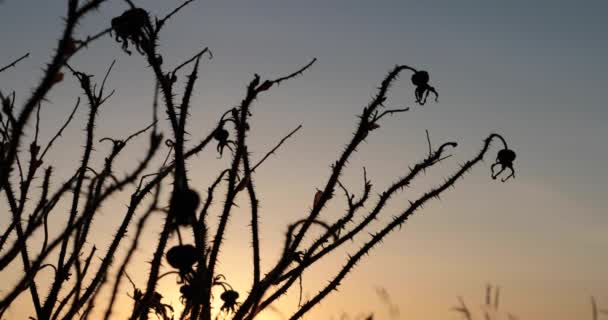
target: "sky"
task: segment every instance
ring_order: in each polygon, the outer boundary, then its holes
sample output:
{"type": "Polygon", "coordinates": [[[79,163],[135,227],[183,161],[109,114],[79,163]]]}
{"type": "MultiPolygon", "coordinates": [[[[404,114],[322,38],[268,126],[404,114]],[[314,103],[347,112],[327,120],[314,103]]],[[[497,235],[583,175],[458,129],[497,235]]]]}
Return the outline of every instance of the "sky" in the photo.
{"type": "MultiPolygon", "coordinates": [[[[397,63],[429,71],[440,101],[416,107],[408,74],[393,86],[388,105],[413,107],[410,112],[387,119],[354,157],[345,173],[344,182],[359,191],[362,169],[365,165],[376,195],[427,153],[425,129],[429,131],[434,144],[455,140],[460,144],[443,166],[427,174],[416,187],[404,193],[384,212],[384,222],[423,190],[438,183],[481,147],[482,139],[494,131],[503,134],[517,154],[515,179],[503,184],[489,178],[492,155],[439,201],[427,206],[393,234],[351,273],[338,292],[333,294],[307,317],[311,319],[339,319],[344,311],[351,315],[374,311],[380,319],[390,318],[375,289],[384,287],[400,310],[401,319],[459,319],[452,309],[460,295],[475,309],[479,309],[487,282],[501,286],[501,307],[523,319],[591,319],[589,296],[596,296],[601,306],[608,307],[608,221],[606,191],[608,152],[608,113],[603,93],[608,84],[607,1],[514,0],[510,1],[319,1],[201,1],[196,1],[170,22],[160,37],[165,65],[176,65],[207,45],[215,56],[202,64],[190,121],[192,142],[203,136],[225,110],[239,103],[254,72],[267,79],[290,73],[315,57],[319,60],[310,70],[259,99],[253,108],[251,149],[258,158],[299,123],[304,128],[261,168],[256,179],[260,196],[263,264],[268,267],[277,256],[285,226],[301,217],[310,207],[315,190],[323,185],[331,164],[351,136],[361,109],[368,103],[383,77],[397,63]]],[[[0,3],[0,66],[30,51],[31,56],[16,67],[0,74],[0,89],[14,89],[21,104],[30,93],[61,34],[64,1],[6,0],[0,3]]],[[[114,58],[117,62],[108,84],[117,93],[99,112],[98,136],[125,136],[149,124],[153,74],[140,55],[126,56],[110,37],[105,37],[74,58],[71,64],[99,80],[114,58]]],[[[245,292],[249,285],[247,218],[239,219],[237,210],[231,224],[219,267],[233,285],[245,292]]],[[[49,135],[65,120],[79,93],[75,80],[67,78],[51,92],[42,111],[42,132],[49,135]]],[[[83,108],[50,156],[60,178],[72,170],[80,157],[85,114],[83,108]]],[[[304,298],[317,292],[326,280],[363,241],[364,237],[304,276],[304,298]]],[[[228,164],[209,151],[189,163],[193,187],[204,191],[216,172],[228,164]]],[[[77,34],[82,37],[108,27],[109,21],[127,8],[125,2],[113,0],[80,24],[77,34]]],[[[98,241],[103,249],[127,200],[123,195],[105,207],[98,222],[98,241]]],[[[179,1],[134,1],[155,15],[163,15],[177,5],[179,1]]],[[[157,238],[151,230],[138,262],[134,269],[144,268],[157,238]]],[[[297,292],[279,301],[277,309],[290,316],[297,306],[297,292]]],[[[127,167],[145,148],[145,138],[122,161],[127,167]]],[[[17,267],[0,275],[5,284],[19,271],[17,267]]],[[[143,285],[146,273],[133,271],[135,280],[143,285]]],[[[339,215],[340,205],[327,211],[327,219],[339,215]]],[[[95,152],[95,163],[102,163],[104,148],[95,152]]],[[[264,314],[264,319],[282,319],[277,312],[264,314]]],[[[168,292],[176,287],[171,281],[160,285],[168,292]]],[[[179,305],[179,295],[167,293],[167,298],[179,305]]],[[[12,315],[17,318],[25,315],[26,306],[12,315]]]]}

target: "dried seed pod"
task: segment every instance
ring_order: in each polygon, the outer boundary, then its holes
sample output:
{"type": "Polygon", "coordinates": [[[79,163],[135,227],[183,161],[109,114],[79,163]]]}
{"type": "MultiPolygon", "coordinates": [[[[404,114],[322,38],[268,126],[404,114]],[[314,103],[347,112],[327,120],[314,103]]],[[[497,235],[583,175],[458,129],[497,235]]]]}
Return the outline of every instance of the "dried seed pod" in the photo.
{"type": "Polygon", "coordinates": [[[233,290],[227,290],[222,293],[220,297],[222,301],[224,301],[220,309],[221,310],[227,312],[233,312],[235,311],[235,307],[238,305],[237,300],[239,297],[239,293],[233,290]]]}
{"type": "Polygon", "coordinates": [[[121,15],[112,19],[111,23],[112,29],[115,33],[115,38],[117,42],[122,43],[123,50],[130,55],[132,53],[128,49],[128,41],[131,41],[135,46],[137,51],[144,55],[143,46],[150,42],[153,32],[148,13],[144,9],[138,8],[134,8],[126,11],[121,15]]]}
{"type": "Polygon", "coordinates": [[[196,219],[196,210],[200,203],[200,198],[197,192],[191,189],[186,189],[182,190],[175,190],[172,197],[170,207],[170,214],[174,217],[176,225],[191,225],[196,219]]]}
{"type": "Polygon", "coordinates": [[[196,293],[196,290],[194,286],[190,284],[185,284],[180,287],[180,291],[181,295],[180,299],[183,304],[187,304],[191,301],[192,301],[196,293]]]}
{"type": "Polygon", "coordinates": [[[421,105],[425,104],[428,97],[429,93],[434,93],[436,102],[438,98],[438,94],[434,87],[430,86],[429,83],[430,77],[428,71],[417,71],[412,75],[411,79],[412,83],[416,86],[415,93],[415,98],[417,103],[421,105]]]}
{"type": "Polygon", "coordinates": [[[419,71],[417,72],[416,72],[412,75],[411,80],[414,85],[418,87],[428,85],[428,83],[430,79],[430,77],[427,71],[419,71]]]}
{"type": "Polygon", "coordinates": [[[214,139],[218,141],[217,150],[221,158],[223,151],[223,149],[226,147],[232,151],[232,148],[228,145],[230,144],[234,144],[234,142],[228,139],[229,137],[229,133],[225,128],[221,127],[216,130],[215,131],[213,135],[214,139]]]}
{"type": "Polygon", "coordinates": [[[187,244],[189,245],[181,245],[175,246],[168,250],[166,254],[166,259],[169,264],[174,268],[179,270],[181,274],[185,274],[192,270],[192,266],[198,261],[198,252],[194,246],[187,244]]]}
{"type": "Polygon", "coordinates": [[[491,167],[492,174],[492,178],[495,179],[506,169],[508,169],[512,172],[508,176],[500,180],[503,182],[507,181],[510,178],[515,177],[515,172],[513,166],[513,162],[516,157],[516,153],[512,150],[504,148],[498,152],[496,161],[491,167]],[[494,169],[496,166],[500,166],[500,170],[496,173],[494,169]]]}
{"type": "Polygon", "coordinates": [[[214,132],[214,139],[218,141],[218,142],[222,142],[227,140],[229,136],[229,132],[225,129],[224,128],[220,128],[214,132]]]}

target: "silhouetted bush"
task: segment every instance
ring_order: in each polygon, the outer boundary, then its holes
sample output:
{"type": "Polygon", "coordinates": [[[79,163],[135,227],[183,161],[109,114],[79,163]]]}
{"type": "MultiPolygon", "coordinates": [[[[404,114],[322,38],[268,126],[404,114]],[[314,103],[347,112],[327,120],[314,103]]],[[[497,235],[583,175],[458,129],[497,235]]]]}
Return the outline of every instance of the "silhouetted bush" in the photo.
{"type": "MultiPolygon", "coordinates": [[[[171,319],[175,310],[165,303],[157,285],[161,276],[161,264],[168,263],[179,280],[174,292],[180,292],[184,310],[179,319],[211,319],[213,299],[221,300],[220,318],[252,319],[286,293],[308,269],[351,240],[370,232],[370,224],[377,219],[391,198],[410,185],[416,177],[448,158],[448,150],[458,146],[453,141],[434,148],[429,141],[429,153],[405,174],[395,173],[397,181],[372,200],[372,184],[364,173],[362,194],[355,196],[340,180],[347,162],[369,135],[381,126],[386,116],[406,112],[409,108],[389,109],[384,106],[390,86],[404,73],[411,73],[416,105],[424,105],[430,93],[438,98],[438,92],[430,83],[429,73],[406,65],[396,65],[382,80],[374,97],[361,112],[352,137],[331,167],[327,180],[317,193],[307,215],[287,226],[280,256],[269,270],[261,270],[258,222],[260,214],[255,183],[256,169],[301,127],[296,128],[256,163],[251,160],[248,142],[253,102],[282,83],[299,76],[314,65],[316,58],[294,72],[275,79],[265,79],[256,74],[246,87],[240,106],[228,109],[204,138],[189,137],[197,143],[186,146],[187,121],[201,59],[212,54],[206,47],[174,68],[168,67],[158,47],[160,30],[193,0],[189,0],[162,17],[153,17],[143,8],[137,8],[129,1],[124,13],[107,22],[108,27],[97,34],[81,39],[75,39],[75,31],[84,18],[108,0],[69,0],[65,28],[40,81],[21,107],[15,107],[15,93],[1,92],[0,133],[0,195],[8,204],[10,220],[0,235],[0,271],[20,263],[24,269],[14,287],[2,291],[0,315],[4,314],[19,296],[29,293],[35,319],[87,319],[94,308],[104,310],[105,319],[111,318],[121,282],[127,277],[133,286],[133,307],[130,319],[146,319],[153,313],[160,318],[171,319]],[[156,83],[151,125],[125,138],[106,138],[96,141],[95,135],[100,107],[112,101],[113,91],[106,90],[110,67],[100,83],[70,63],[72,56],[86,53],[89,43],[110,34],[126,54],[139,56],[148,62],[156,83]],[[217,263],[236,198],[240,193],[249,199],[252,266],[252,282],[249,292],[237,292],[218,270],[217,263]],[[65,78],[67,73],[78,80],[82,94],[66,121],[46,146],[38,140],[39,114],[50,91],[65,78]],[[57,187],[52,165],[44,157],[58,140],[78,109],[86,105],[88,115],[83,138],[85,142],[80,163],[57,187]],[[127,274],[127,268],[140,243],[145,224],[152,212],[163,212],[164,222],[152,255],[146,284],[135,284],[127,274]],[[101,209],[113,197],[126,191],[134,188],[125,212],[114,216],[121,221],[109,245],[102,252],[90,242],[96,231],[90,227],[101,209]],[[189,185],[187,162],[193,156],[208,149],[231,159],[229,167],[219,172],[204,196],[189,185]],[[136,167],[127,171],[115,167],[116,160],[130,144],[146,135],[148,139],[147,150],[136,167]],[[334,221],[321,215],[337,190],[343,192],[347,201],[347,211],[334,221]],[[51,236],[48,231],[48,216],[60,217],[64,210],[56,205],[65,199],[69,204],[62,229],[51,236]],[[100,142],[112,145],[101,166],[94,168],[92,152],[100,142]],[[210,207],[214,198],[222,203],[216,230],[210,230],[210,207]],[[157,111],[166,112],[171,132],[168,139],[158,126],[157,111]],[[182,95],[177,94],[177,81],[185,68],[190,68],[182,95]],[[112,286],[111,297],[107,302],[97,298],[103,286],[112,286]],[[39,271],[47,268],[53,271],[49,284],[41,287],[40,279],[50,279],[39,271]],[[168,204],[161,201],[168,179],[172,184],[168,204]],[[169,155],[160,167],[153,165],[164,149],[169,155]],[[168,240],[173,235],[179,236],[179,245],[170,247],[168,240]],[[316,239],[309,231],[314,226],[324,230],[316,239]],[[116,256],[120,246],[127,248],[126,256],[116,256]],[[118,263],[118,274],[109,274],[113,263],[118,263]],[[42,235],[42,241],[33,240],[35,235],[42,235]]],[[[515,154],[499,134],[491,134],[482,142],[480,151],[451,175],[413,201],[362,244],[319,292],[300,305],[290,319],[300,318],[336,289],[354,266],[390,233],[400,227],[411,215],[430,201],[438,198],[486,156],[493,141],[502,144],[495,166],[502,167],[495,177],[506,168],[512,170],[515,154]]],[[[26,55],[0,70],[15,67],[26,55]]]]}

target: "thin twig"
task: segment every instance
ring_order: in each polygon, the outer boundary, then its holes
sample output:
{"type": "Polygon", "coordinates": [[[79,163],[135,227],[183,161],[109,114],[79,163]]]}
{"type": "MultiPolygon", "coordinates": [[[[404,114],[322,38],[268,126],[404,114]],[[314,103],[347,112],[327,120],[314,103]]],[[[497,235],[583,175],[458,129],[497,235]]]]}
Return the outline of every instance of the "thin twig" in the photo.
{"type": "Polygon", "coordinates": [[[18,63],[28,57],[29,57],[30,53],[26,53],[26,54],[17,59],[6,66],[1,68],[0,69],[0,73],[10,68],[15,66],[18,63]]]}
{"type": "Polygon", "coordinates": [[[209,55],[209,59],[213,59],[213,55],[211,51],[206,47],[198,53],[191,58],[181,64],[172,71],[172,74],[175,75],[179,70],[187,65],[192,62],[201,57],[203,54],[208,53],[209,55]]]}
{"type": "Polygon", "coordinates": [[[428,154],[430,157],[432,154],[432,146],[429,133],[428,128],[426,131],[425,129],[426,135],[428,146],[429,153],[428,154]]]}
{"type": "Polygon", "coordinates": [[[294,134],[302,128],[302,125],[298,125],[298,127],[297,127],[288,134],[271,150],[260,160],[251,168],[251,172],[254,172],[270,155],[274,154],[277,149],[287,140],[294,134]]]}
{"type": "Polygon", "coordinates": [[[47,152],[49,151],[56,139],[58,139],[62,134],[65,129],[69,124],[72,120],[80,104],[80,97],[79,97],[74,108],[67,119],[62,126],[49,142],[42,153],[39,159],[43,159],[47,152]]]}
{"type": "Polygon", "coordinates": [[[153,123],[149,125],[145,128],[138,131],[132,134],[128,137],[124,141],[125,144],[131,140],[132,139],[138,136],[147,131],[151,128],[155,126],[156,126],[156,122],[153,123]]]}
{"type": "Polygon", "coordinates": [[[178,12],[186,6],[195,0],[188,0],[183,3],[183,4],[176,8],[168,14],[163,18],[157,21],[157,30],[161,30],[160,29],[164,24],[169,19],[178,12]]]}

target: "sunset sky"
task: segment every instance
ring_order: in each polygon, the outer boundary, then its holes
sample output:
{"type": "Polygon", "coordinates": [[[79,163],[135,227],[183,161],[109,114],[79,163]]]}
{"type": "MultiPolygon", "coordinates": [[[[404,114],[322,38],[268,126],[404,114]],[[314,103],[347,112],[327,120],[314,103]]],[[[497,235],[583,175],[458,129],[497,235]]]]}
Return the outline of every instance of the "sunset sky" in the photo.
{"type": "MultiPolygon", "coordinates": [[[[177,15],[160,35],[165,66],[175,66],[208,45],[215,57],[202,63],[190,120],[191,144],[207,134],[222,113],[240,102],[254,73],[270,79],[293,72],[316,56],[318,62],[302,76],[280,85],[256,101],[253,107],[251,150],[256,160],[300,123],[304,128],[258,170],[256,181],[261,203],[262,261],[266,271],[278,256],[286,225],[299,219],[309,211],[316,188],[322,188],[333,163],[355,130],[356,116],[370,100],[381,80],[396,63],[428,70],[440,101],[416,107],[409,73],[393,85],[387,105],[413,107],[406,113],[386,119],[349,163],[343,181],[360,193],[363,165],[374,185],[372,204],[380,193],[427,153],[426,129],[435,145],[457,140],[454,156],[419,180],[420,184],[400,194],[382,215],[385,222],[424,190],[439,183],[480,148],[485,137],[494,131],[503,134],[517,154],[515,179],[503,184],[489,177],[496,150],[443,197],[415,214],[400,231],[393,233],[358,266],[335,292],[306,318],[311,319],[339,319],[342,314],[376,313],[378,319],[390,319],[386,305],[379,299],[375,289],[384,287],[400,310],[400,319],[440,320],[460,318],[452,309],[461,295],[472,309],[479,310],[487,282],[501,286],[501,309],[528,320],[548,319],[555,320],[591,319],[589,296],[595,296],[603,308],[608,308],[608,142],[608,112],[605,97],[608,86],[608,4],[605,0],[417,1],[360,1],[198,0],[177,15]]],[[[29,51],[32,56],[0,75],[0,88],[4,93],[14,89],[20,106],[38,80],[61,34],[66,1],[54,0],[0,0],[0,67],[29,51]]],[[[123,137],[150,124],[153,74],[140,54],[126,55],[108,35],[74,57],[70,64],[100,80],[113,59],[117,60],[107,86],[117,92],[100,110],[97,137],[123,137]]],[[[247,215],[237,209],[231,220],[219,267],[230,283],[243,293],[250,288],[251,249],[247,215]]],[[[51,135],[67,117],[80,93],[77,83],[68,76],[51,93],[42,110],[42,134],[51,135]]],[[[65,178],[81,157],[86,110],[82,108],[47,162],[57,167],[55,176],[65,178]]],[[[304,276],[304,299],[318,292],[350,254],[368,238],[366,234],[304,276]]],[[[203,193],[217,172],[228,165],[229,157],[218,159],[213,147],[188,163],[192,186],[203,193]]],[[[127,203],[128,195],[115,198],[96,221],[96,245],[103,253],[127,203]]],[[[110,20],[128,8],[124,1],[112,0],[80,25],[76,35],[84,37],[109,27],[110,20]]],[[[143,287],[161,219],[158,215],[129,275],[143,287]]],[[[281,319],[279,312],[289,316],[296,310],[298,294],[296,289],[277,304],[278,311],[265,314],[263,320],[281,319]]],[[[133,2],[160,17],[182,1],[142,0],[133,2]]],[[[146,147],[146,137],[124,154],[120,163],[130,168],[146,147]]],[[[176,306],[181,305],[174,281],[168,277],[161,284],[162,293],[176,306]]],[[[18,262],[13,269],[0,273],[0,297],[22,268],[18,262]]],[[[341,215],[345,198],[340,195],[324,214],[328,221],[341,215]]],[[[23,300],[6,319],[23,319],[32,314],[23,300]]],[[[127,285],[116,318],[130,310],[127,285]]],[[[108,144],[94,152],[96,165],[102,163],[108,144]]],[[[246,209],[248,201],[243,195],[236,200],[246,209]]],[[[5,227],[8,213],[0,215],[0,226],[5,227]]],[[[1,196],[0,211],[7,212],[5,198],[1,196]]],[[[165,122],[165,137],[171,135],[165,122]]]]}

